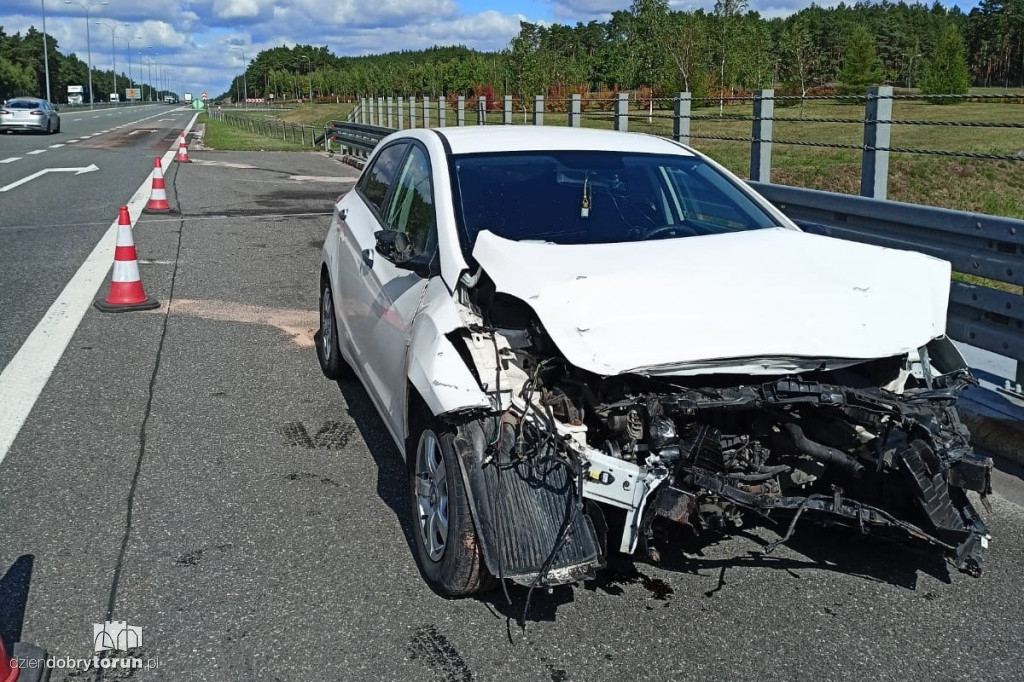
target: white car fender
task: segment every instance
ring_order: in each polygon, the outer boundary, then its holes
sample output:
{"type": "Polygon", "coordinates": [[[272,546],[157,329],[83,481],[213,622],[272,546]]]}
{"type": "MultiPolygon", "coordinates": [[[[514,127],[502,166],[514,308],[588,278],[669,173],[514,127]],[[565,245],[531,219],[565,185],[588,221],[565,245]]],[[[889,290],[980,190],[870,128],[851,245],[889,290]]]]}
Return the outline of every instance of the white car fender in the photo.
{"type": "Polygon", "coordinates": [[[435,416],[461,410],[479,408],[490,409],[491,403],[459,353],[446,336],[451,331],[463,326],[457,305],[440,277],[435,277],[428,284],[424,292],[422,304],[413,322],[408,351],[407,372],[408,379],[435,416]]]}

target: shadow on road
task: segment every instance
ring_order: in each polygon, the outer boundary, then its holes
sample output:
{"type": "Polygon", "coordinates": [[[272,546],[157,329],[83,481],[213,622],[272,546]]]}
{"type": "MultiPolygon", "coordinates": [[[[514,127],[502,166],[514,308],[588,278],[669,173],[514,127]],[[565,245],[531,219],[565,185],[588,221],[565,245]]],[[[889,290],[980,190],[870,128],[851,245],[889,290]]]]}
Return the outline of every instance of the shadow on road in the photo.
{"type": "Polygon", "coordinates": [[[394,446],[391,436],[376,410],[372,401],[358,379],[346,379],[337,381],[338,387],[348,407],[348,411],[367,446],[377,466],[377,493],[395,514],[400,524],[410,551],[415,554],[414,536],[407,495],[406,469],[403,457],[394,446]]]}
{"type": "Polygon", "coordinates": [[[13,563],[0,580],[0,634],[9,651],[15,643],[20,642],[26,607],[28,599],[34,560],[34,555],[28,554],[21,556],[13,563]]]}

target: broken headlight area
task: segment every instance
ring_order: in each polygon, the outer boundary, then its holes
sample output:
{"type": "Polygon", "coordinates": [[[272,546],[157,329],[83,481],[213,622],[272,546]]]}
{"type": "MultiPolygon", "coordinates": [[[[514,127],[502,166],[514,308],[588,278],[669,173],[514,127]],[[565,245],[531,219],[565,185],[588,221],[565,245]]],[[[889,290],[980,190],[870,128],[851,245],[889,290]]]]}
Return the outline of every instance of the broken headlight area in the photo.
{"type": "Polygon", "coordinates": [[[941,339],[907,356],[857,362],[783,378],[729,374],[672,377],[631,374],[603,377],[572,367],[546,339],[538,323],[524,315],[516,326],[483,323],[487,316],[452,336],[495,408],[489,416],[460,420],[458,441],[488,567],[496,575],[530,585],[575,582],[603,565],[608,546],[658,559],[654,529],[658,523],[681,523],[700,533],[735,531],[754,519],[773,521],[782,536],[766,552],[787,541],[805,520],[932,545],[966,573],[979,577],[989,532],[966,493],[990,494],[991,459],[974,455],[954,405],[960,390],[973,381],[963,368],[941,369],[949,343],[941,339]],[[612,537],[604,516],[610,506],[625,517],[621,537],[612,537]]]}

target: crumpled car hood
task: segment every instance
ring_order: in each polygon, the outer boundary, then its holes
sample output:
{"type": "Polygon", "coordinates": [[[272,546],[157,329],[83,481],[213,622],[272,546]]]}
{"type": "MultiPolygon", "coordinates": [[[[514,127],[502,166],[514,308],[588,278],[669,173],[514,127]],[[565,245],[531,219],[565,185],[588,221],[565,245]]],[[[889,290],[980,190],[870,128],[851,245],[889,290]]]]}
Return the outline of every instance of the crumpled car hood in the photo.
{"type": "Polygon", "coordinates": [[[718,235],[614,244],[568,245],[507,240],[486,231],[479,234],[472,254],[499,290],[522,300],[534,309],[554,343],[574,366],[602,375],[629,373],[672,375],[717,373],[784,374],[826,365],[830,368],[857,361],[904,354],[944,334],[951,270],[949,263],[924,255],[823,237],[781,227],[718,235]]]}

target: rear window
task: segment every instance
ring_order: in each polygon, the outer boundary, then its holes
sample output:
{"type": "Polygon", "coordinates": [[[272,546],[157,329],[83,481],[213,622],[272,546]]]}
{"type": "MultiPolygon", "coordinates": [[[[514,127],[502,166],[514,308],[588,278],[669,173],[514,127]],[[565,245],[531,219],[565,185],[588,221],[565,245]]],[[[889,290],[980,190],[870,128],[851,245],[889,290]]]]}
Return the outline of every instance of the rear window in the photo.
{"type": "Polygon", "coordinates": [[[365,170],[357,186],[358,190],[368,202],[376,208],[382,217],[384,213],[384,205],[389,189],[395,182],[401,162],[408,149],[408,144],[396,144],[381,151],[368,169],[365,170]]]}
{"type": "Polygon", "coordinates": [[[8,109],[32,109],[41,108],[41,102],[25,101],[14,101],[7,104],[6,107],[8,109]]]}

